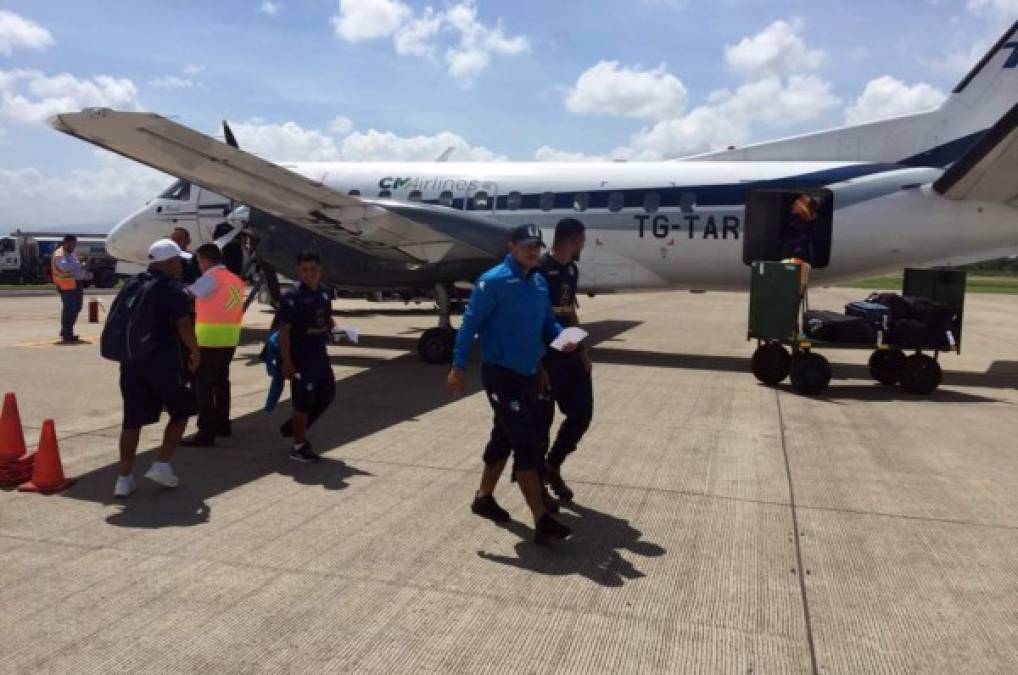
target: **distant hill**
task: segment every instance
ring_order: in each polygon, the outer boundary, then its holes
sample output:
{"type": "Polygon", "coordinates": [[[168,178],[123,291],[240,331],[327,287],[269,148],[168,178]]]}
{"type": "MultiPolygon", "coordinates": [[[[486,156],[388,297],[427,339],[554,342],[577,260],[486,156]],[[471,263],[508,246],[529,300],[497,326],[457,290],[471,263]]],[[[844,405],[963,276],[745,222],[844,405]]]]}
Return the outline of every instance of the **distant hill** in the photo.
{"type": "Polygon", "coordinates": [[[970,264],[962,267],[964,269],[975,272],[986,273],[1018,274],[1018,258],[1002,258],[970,264]]]}

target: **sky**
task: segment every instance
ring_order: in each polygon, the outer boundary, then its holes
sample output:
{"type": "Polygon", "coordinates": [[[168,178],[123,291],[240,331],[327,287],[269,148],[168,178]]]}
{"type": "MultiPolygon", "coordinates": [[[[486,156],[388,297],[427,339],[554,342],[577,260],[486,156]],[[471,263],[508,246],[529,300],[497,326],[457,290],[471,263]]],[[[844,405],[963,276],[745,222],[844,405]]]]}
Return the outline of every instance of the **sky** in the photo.
{"type": "Polygon", "coordinates": [[[51,115],[95,105],[160,113],[206,133],[220,134],[221,119],[229,120],[242,148],[274,160],[431,160],[452,145],[454,160],[660,160],[935,107],[1018,16],[1018,0],[856,0],[852,2],[781,0],[445,0],[231,0],[203,1],[107,0],[100,5],[72,0],[0,0],[0,232],[75,224],[111,225],[165,188],[172,179],[52,130],[44,122],[51,115]]]}

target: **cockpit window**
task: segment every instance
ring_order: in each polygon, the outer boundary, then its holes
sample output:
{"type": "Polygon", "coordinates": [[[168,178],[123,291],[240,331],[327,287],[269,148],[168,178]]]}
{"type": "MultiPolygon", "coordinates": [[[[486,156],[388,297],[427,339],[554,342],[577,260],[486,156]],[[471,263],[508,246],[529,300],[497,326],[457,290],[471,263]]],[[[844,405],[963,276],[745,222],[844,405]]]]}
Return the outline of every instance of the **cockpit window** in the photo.
{"type": "Polygon", "coordinates": [[[179,179],[160,195],[158,198],[184,201],[188,201],[190,197],[190,183],[179,179]]]}

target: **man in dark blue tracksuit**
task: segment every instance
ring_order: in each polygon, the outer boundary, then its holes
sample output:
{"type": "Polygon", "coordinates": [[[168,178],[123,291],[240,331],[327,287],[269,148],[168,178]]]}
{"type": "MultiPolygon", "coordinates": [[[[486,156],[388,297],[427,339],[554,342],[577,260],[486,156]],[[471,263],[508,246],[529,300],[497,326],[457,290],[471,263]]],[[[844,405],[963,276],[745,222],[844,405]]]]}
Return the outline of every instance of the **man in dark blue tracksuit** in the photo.
{"type": "MultiPolygon", "coordinates": [[[[533,514],[535,525],[535,542],[542,544],[568,538],[572,531],[547,514],[541,477],[544,461],[538,432],[533,416],[538,394],[537,370],[546,347],[562,330],[553,313],[544,278],[536,272],[543,244],[540,231],[535,225],[520,225],[510,235],[509,253],[503,262],[484,273],[475,285],[456,340],[453,363],[448,379],[448,388],[454,396],[465,391],[465,369],[476,335],[481,343],[483,385],[494,414],[494,424],[484,455],[484,467],[480,487],[471,506],[473,513],[500,522],[508,522],[511,516],[494,501],[493,492],[510,454],[514,454],[516,479],[533,514]]],[[[566,350],[573,351],[576,345],[567,345],[566,350]]]]}
{"type": "MultiPolygon", "coordinates": [[[[564,504],[573,499],[573,492],[562,479],[561,468],[567,456],[574,451],[591,423],[593,408],[593,395],[590,357],[582,344],[574,353],[567,354],[550,349],[541,363],[546,375],[546,389],[539,398],[535,417],[547,463],[544,479],[564,504]],[[559,428],[554,444],[549,443],[556,403],[565,417],[559,428]]],[[[585,244],[585,226],[575,219],[565,219],[556,226],[555,237],[551,251],[543,256],[538,271],[546,277],[551,302],[559,323],[564,326],[578,326],[576,295],[579,275],[576,262],[585,244]]]]}

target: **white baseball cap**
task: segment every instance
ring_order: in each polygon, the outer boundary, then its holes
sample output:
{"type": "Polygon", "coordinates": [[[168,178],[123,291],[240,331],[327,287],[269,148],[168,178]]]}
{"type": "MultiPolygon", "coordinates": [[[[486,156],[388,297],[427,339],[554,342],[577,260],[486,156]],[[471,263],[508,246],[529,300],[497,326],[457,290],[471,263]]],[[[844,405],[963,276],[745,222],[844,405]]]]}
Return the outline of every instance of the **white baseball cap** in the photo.
{"type": "Polygon", "coordinates": [[[177,243],[168,238],[164,238],[156,241],[150,246],[148,256],[151,261],[156,262],[164,262],[173,258],[178,257],[187,260],[192,259],[192,254],[182,250],[177,243]]]}

